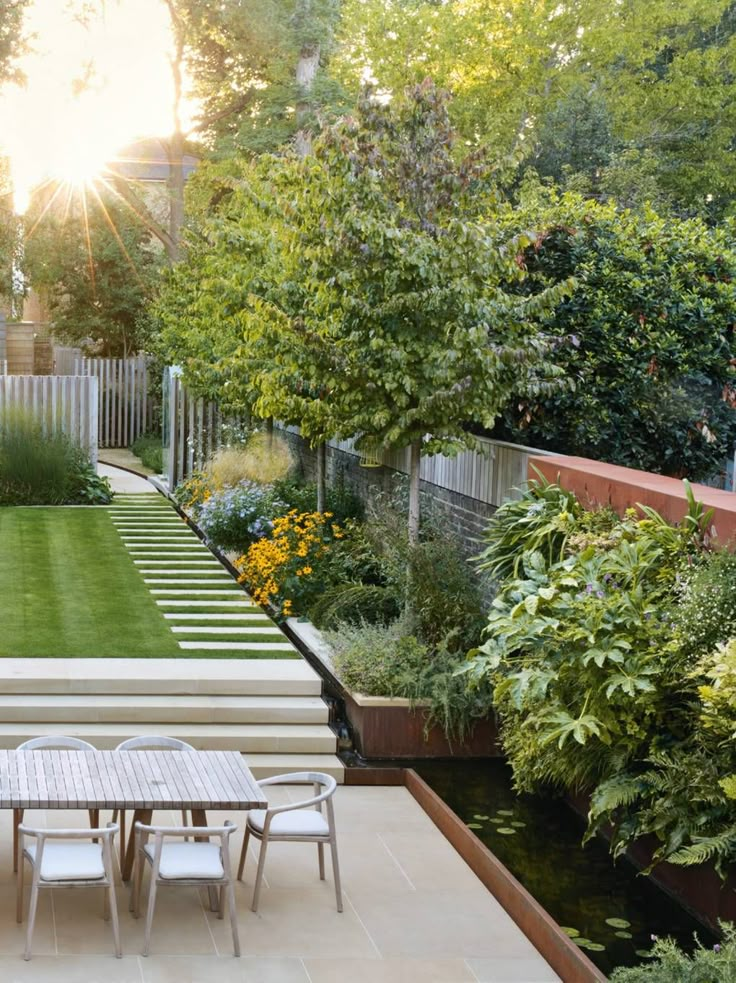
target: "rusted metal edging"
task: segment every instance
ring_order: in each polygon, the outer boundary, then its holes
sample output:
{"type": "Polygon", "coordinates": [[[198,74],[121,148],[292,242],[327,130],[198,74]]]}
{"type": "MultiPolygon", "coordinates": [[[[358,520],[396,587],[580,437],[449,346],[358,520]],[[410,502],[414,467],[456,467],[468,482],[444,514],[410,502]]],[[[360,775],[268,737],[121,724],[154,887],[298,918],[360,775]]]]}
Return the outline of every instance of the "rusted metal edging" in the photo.
{"type": "Polygon", "coordinates": [[[605,983],[607,978],[570,939],[543,908],[511,873],[413,769],[404,769],[404,785],[434,823],[553,969],[565,983],[605,983]]]}

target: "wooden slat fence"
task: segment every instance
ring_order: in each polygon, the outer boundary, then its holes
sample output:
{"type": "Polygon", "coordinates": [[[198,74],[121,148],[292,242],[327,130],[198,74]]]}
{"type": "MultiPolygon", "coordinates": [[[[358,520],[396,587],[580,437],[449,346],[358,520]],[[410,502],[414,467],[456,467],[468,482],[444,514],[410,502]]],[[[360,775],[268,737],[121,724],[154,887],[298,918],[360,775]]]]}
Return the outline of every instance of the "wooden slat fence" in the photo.
{"type": "Polygon", "coordinates": [[[100,447],[128,447],[143,433],[149,429],[152,423],[152,402],[149,398],[148,383],[148,366],[145,357],[139,356],[131,358],[76,358],[74,364],[75,374],[93,377],[99,380],[98,399],[98,437],[100,447]]]}
{"type": "Polygon", "coordinates": [[[52,361],[53,369],[52,374],[57,375],[70,375],[79,374],[74,370],[78,359],[82,359],[83,355],[81,348],[58,345],[53,345],[52,350],[52,361]]]}
{"type": "Polygon", "coordinates": [[[18,407],[33,413],[39,420],[45,433],[64,433],[88,453],[93,463],[97,464],[97,432],[98,380],[92,377],[7,375],[0,377],[0,417],[8,409],[18,407]]]}
{"type": "Polygon", "coordinates": [[[8,366],[7,359],[0,359],[0,376],[4,376],[8,374],[8,366]]]}
{"type": "Polygon", "coordinates": [[[176,374],[170,372],[167,383],[168,393],[164,393],[164,475],[171,489],[196,470],[200,469],[218,448],[222,414],[216,403],[191,396],[176,374]]]}

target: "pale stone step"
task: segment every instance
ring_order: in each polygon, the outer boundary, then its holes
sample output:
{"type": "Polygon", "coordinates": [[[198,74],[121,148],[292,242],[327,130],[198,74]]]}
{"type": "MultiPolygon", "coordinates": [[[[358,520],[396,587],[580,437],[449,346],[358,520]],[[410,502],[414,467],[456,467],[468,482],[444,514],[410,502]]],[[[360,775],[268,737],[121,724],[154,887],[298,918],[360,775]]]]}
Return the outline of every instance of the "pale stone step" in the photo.
{"type": "Polygon", "coordinates": [[[194,640],[196,641],[178,641],[179,649],[186,650],[213,651],[296,651],[293,645],[289,642],[243,642],[194,640]]]}
{"type": "MultiPolygon", "coordinates": [[[[330,754],[336,747],[336,736],[326,724],[206,724],[172,723],[166,725],[166,735],[183,740],[198,749],[221,750],[238,750],[245,753],[262,753],[330,754]]],[[[99,750],[113,749],[124,740],[141,734],[141,723],[82,723],[66,721],[62,722],[48,722],[0,723],[0,748],[14,748],[31,737],[60,734],[82,738],[99,750]]]]}
{"type": "Polygon", "coordinates": [[[234,582],[232,588],[215,589],[207,590],[198,588],[192,590],[175,588],[169,589],[154,588],[149,592],[154,595],[160,595],[164,594],[171,595],[182,595],[195,597],[228,595],[242,593],[239,587],[234,582]]]}
{"type": "Polygon", "coordinates": [[[222,570],[222,565],[213,557],[209,559],[199,559],[187,556],[183,559],[174,558],[166,559],[137,559],[133,562],[138,566],[149,566],[178,568],[180,566],[195,565],[199,568],[215,567],[222,570]]]}
{"type": "Polygon", "coordinates": [[[175,599],[169,600],[157,600],[156,605],[163,607],[183,606],[190,607],[231,607],[235,606],[240,607],[246,607],[261,610],[257,604],[256,606],[244,592],[241,599],[237,600],[214,600],[210,601],[196,600],[187,601],[175,599]]]}
{"type": "Polygon", "coordinates": [[[166,611],[163,616],[169,621],[269,621],[268,615],[264,613],[232,614],[226,612],[214,614],[210,613],[193,614],[187,611],[175,612],[166,611]]]}
{"type": "Polygon", "coordinates": [[[44,722],[109,723],[146,723],[146,732],[155,733],[163,727],[173,723],[191,724],[212,723],[322,724],[328,721],[328,708],[320,696],[230,696],[106,695],[23,694],[0,696],[0,721],[7,723],[18,722],[41,728],[44,722]]]}
{"type": "Polygon", "coordinates": [[[201,641],[178,641],[179,647],[183,650],[220,651],[224,650],[231,651],[296,651],[293,645],[288,641],[280,642],[261,642],[201,641]]]}
{"type": "Polygon", "coordinates": [[[320,695],[322,686],[321,677],[302,659],[199,659],[195,658],[176,659],[118,659],[53,659],[0,659],[0,694],[79,694],[210,695],[320,695]]]}
{"type": "Polygon", "coordinates": [[[251,753],[246,756],[247,764],[256,779],[261,779],[291,772],[314,771],[330,774],[340,784],[344,783],[345,771],[344,765],[336,755],[332,754],[319,755],[275,753],[271,754],[251,753]]]}
{"type": "MultiPolygon", "coordinates": [[[[231,575],[221,567],[218,569],[180,567],[174,568],[149,568],[143,567],[138,571],[143,575],[152,575],[161,576],[166,578],[157,582],[179,582],[169,578],[184,575],[195,575],[201,577],[205,576],[210,579],[200,582],[210,582],[212,578],[224,578],[232,580],[231,575]]],[[[146,580],[147,583],[152,581],[146,580]]]]}
{"type": "Polygon", "coordinates": [[[130,547],[129,552],[133,555],[141,555],[146,551],[150,551],[154,554],[163,556],[172,555],[177,551],[200,551],[212,555],[205,545],[199,540],[185,541],[174,544],[170,543],[163,545],[160,543],[132,543],[124,542],[125,546],[130,547]]]}
{"type": "MultiPolygon", "coordinates": [[[[144,577],[144,584],[166,584],[189,585],[201,585],[215,583],[222,581],[233,583],[232,578],[228,573],[213,573],[207,578],[202,578],[201,571],[194,571],[195,576],[185,577],[178,577],[174,576],[166,577],[144,577]]],[[[186,571],[180,571],[181,574],[186,571]]]]}
{"type": "Polygon", "coordinates": [[[197,634],[210,635],[271,635],[283,637],[281,630],[274,625],[273,627],[242,627],[234,626],[230,627],[216,626],[175,625],[177,626],[171,626],[171,631],[175,633],[197,634]]]}

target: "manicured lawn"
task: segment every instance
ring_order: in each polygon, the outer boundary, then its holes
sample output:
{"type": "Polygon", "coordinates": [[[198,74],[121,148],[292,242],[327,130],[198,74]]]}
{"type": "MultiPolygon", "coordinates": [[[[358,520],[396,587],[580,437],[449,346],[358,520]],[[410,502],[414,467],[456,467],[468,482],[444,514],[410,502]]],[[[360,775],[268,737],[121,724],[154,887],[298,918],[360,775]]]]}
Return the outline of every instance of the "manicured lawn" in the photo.
{"type": "MultiPolygon", "coordinates": [[[[182,649],[150,592],[104,508],[48,508],[0,508],[0,657],[172,657],[255,658],[294,657],[294,652],[236,652],[182,649]]],[[[259,624],[270,624],[265,615],[259,624]]]]}

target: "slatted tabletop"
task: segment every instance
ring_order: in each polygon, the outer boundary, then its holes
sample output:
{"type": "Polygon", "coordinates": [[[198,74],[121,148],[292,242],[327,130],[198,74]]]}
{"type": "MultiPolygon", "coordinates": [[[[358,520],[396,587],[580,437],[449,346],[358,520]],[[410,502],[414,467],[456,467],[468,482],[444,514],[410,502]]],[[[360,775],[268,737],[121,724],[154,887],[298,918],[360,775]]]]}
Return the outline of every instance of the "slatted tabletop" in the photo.
{"type": "Polygon", "coordinates": [[[267,807],[267,802],[241,754],[233,751],[152,751],[0,750],[0,808],[27,809],[122,809],[145,810],[170,809],[208,810],[243,810],[267,807]]]}

